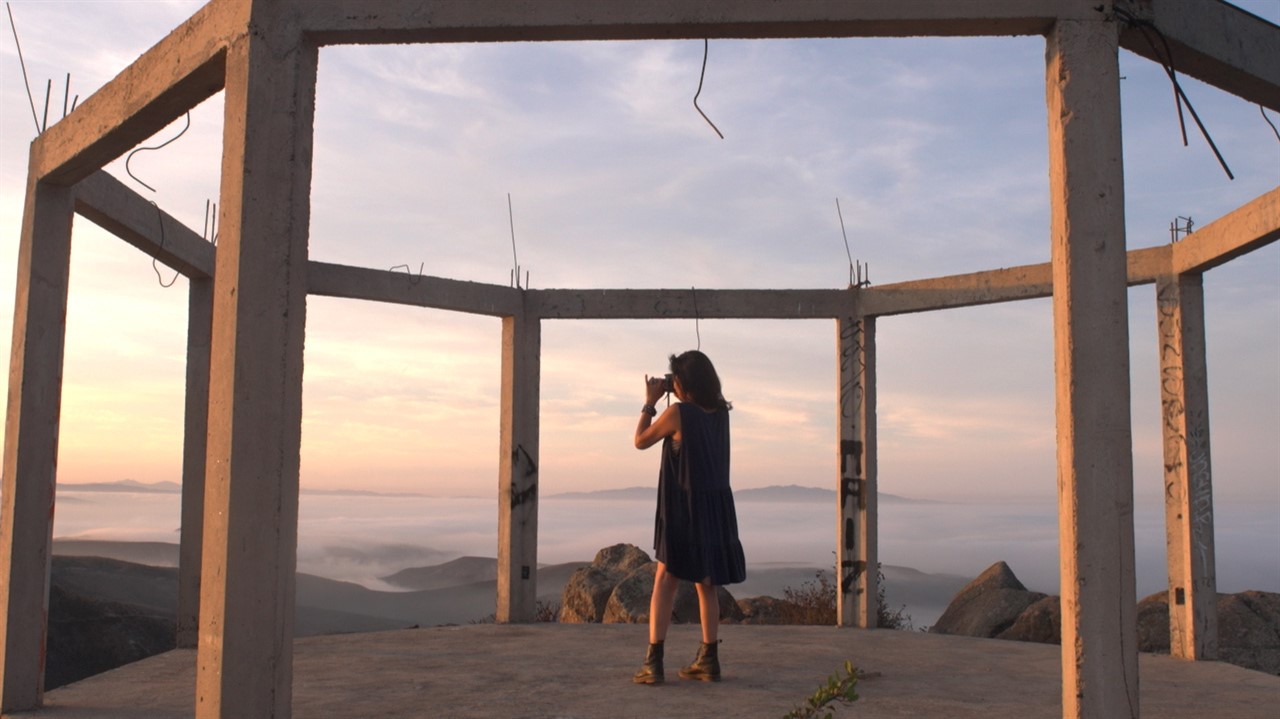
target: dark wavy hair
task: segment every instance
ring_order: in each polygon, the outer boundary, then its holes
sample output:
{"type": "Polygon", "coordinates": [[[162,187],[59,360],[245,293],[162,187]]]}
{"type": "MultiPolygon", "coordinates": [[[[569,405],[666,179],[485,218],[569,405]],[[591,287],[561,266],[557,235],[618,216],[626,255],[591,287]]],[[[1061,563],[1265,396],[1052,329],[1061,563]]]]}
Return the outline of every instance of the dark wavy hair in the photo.
{"type": "Polygon", "coordinates": [[[706,409],[712,410],[731,409],[732,405],[723,397],[721,382],[711,360],[699,350],[691,350],[678,355],[671,355],[669,359],[670,372],[680,380],[686,397],[694,403],[706,409]]]}

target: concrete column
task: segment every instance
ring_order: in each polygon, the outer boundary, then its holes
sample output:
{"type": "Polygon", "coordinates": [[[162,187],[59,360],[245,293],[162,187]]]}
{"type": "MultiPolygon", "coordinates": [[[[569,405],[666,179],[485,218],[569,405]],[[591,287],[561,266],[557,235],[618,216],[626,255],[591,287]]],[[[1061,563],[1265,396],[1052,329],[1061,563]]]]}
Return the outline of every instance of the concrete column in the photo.
{"type": "Polygon", "coordinates": [[[210,339],[213,291],[213,280],[206,278],[190,278],[189,295],[182,495],[176,642],[179,648],[195,648],[198,639],[200,583],[203,542],[206,455],[207,449],[210,339]]]}
{"type": "Polygon", "coordinates": [[[1058,21],[1047,37],[1047,90],[1055,356],[1062,631],[1063,717],[1110,719],[1139,716],[1138,701],[1128,329],[1117,27],[1099,14],[1099,21],[1058,21]]]}
{"type": "Polygon", "coordinates": [[[289,3],[253,0],[248,32],[231,40],[227,50],[221,201],[222,218],[213,289],[205,511],[195,705],[198,719],[290,716],[291,696],[303,356],[305,327],[307,249],[317,47],[303,38],[289,3]]]}
{"type": "Polygon", "coordinates": [[[875,377],[875,317],[850,317],[837,319],[839,373],[838,384],[840,484],[838,494],[837,537],[837,624],[846,627],[876,628],[878,613],[878,578],[876,474],[875,377]]]}
{"type": "Polygon", "coordinates": [[[19,250],[4,452],[2,503],[0,507],[0,712],[6,713],[37,708],[42,704],[59,423],[73,205],[71,189],[31,181],[28,185],[19,250]]]}
{"type": "Polygon", "coordinates": [[[522,312],[518,315],[502,318],[502,360],[499,480],[498,568],[496,617],[498,622],[533,622],[536,609],[540,366],[540,318],[522,312]]]}
{"type": "Polygon", "coordinates": [[[1205,335],[1202,274],[1160,278],[1157,283],[1157,299],[1163,426],[1167,554],[1168,564],[1171,655],[1190,659],[1216,659],[1218,651],[1217,602],[1205,335]]]}

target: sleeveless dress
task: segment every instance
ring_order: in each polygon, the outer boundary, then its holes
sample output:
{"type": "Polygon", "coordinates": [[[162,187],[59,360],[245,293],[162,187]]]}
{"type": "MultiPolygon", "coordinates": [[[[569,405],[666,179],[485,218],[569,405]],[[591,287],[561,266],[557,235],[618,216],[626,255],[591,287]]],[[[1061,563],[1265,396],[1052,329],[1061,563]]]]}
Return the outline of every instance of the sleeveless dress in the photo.
{"type": "Polygon", "coordinates": [[[654,540],[655,556],[678,578],[696,583],[708,578],[714,586],[744,582],[746,574],[745,557],[738,533],[735,507],[729,479],[730,455],[729,410],[707,412],[692,403],[681,402],[676,405],[680,413],[682,441],[678,447],[670,436],[663,440],[654,540]]]}

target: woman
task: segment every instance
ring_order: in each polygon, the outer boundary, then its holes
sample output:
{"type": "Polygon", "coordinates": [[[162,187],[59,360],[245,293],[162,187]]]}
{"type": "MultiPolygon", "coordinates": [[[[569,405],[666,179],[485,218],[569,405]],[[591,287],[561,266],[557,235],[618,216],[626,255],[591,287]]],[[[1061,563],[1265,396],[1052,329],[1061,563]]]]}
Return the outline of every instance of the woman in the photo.
{"type": "Polygon", "coordinates": [[[745,558],[738,534],[734,504],[729,479],[730,454],[729,403],[723,398],[720,381],[711,360],[697,350],[670,357],[670,379],[645,377],[646,400],[635,433],[635,446],[642,451],[662,441],[662,456],[655,527],[655,555],[658,562],[651,599],[649,648],[643,665],[633,678],[636,683],[655,684],[663,682],[663,650],[679,579],[694,582],[699,600],[702,642],[694,663],[679,670],[680,678],[719,682],[718,640],[719,610],[717,586],[741,582],[745,579],[745,558]],[[658,416],[654,404],[668,390],[680,400],[658,416]]]}

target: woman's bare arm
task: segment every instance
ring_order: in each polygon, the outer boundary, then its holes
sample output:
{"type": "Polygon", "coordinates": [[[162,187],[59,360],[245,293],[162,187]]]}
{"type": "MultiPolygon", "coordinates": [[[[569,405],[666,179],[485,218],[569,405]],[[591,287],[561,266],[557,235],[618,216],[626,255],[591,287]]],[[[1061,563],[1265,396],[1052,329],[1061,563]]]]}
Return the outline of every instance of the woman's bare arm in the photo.
{"type": "Polygon", "coordinates": [[[646,413],[642,413],[636,429],[634,442],[637,449],[644,450],[656,444],[666,437],[678,435],[680,428],[680,414],[677,405],[671,405],[659,416],[651,421],[650,416],[646,413]]]}

